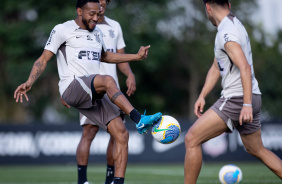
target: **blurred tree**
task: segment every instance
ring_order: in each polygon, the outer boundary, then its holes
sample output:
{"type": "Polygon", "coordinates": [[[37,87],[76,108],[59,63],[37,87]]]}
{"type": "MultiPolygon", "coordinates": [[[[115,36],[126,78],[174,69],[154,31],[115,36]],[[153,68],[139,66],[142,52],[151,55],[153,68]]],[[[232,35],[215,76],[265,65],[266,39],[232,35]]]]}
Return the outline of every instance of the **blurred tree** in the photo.
{"type": "Polygon", "coordinates": [[[256,67],[256,77],[259,82],[259,86],[262,93],[262,111],[265,118],[282,118],[282,114],[280,110],[282,107],[282,87],[281,83],[282,73],[282,67],[281,63],[282,53],[282,31],[279,31],[277,35],[273,36],[264,34],[260,28],[256,28],[253,36],[257,36],[252,40],[259,40],[259,42],[252,41],[253,55],[256,67]],[[268,45],[270,41],[271,46],[268,45]],[[274,40],[268,40],[272,38],[274,40]]]}
{"type": "MultiPolygon", "coordinates": [[[[203,2],[199,0],[112,0],[107,10],[107,16],[120,22],[122,27],[127,47],[125,48],[127,53],[136,53],[141,45],[151,45],[148,59],[138,63],[130,63],[136,76],[137,84],[137,91],[129,100],[138,110],[147,109],[148,114],[157,111],[177,117],[194,119],[193,107],[204,82],[207,72],[213,61],[213,52],[216,29],[206,18],[203,2]]],[[[2,2],[0,9],[0,102],[0,122],[9,121],[23,122],[23,123],[35,121],[55,122],[78,121],[78,114],[74,109],[68,110],[60,104],[58,89],[58,77],[55,56],[49,63],[44,73],[34,85],[29,95],[30,101],[21,105],[14,103],[13,94],[16,87],[27,79],[34,61],[40,56],[51,31],[55,25],[76,18],[75,6],[76,0],[72,0],[67,2],[58,0],[44,0],[40,1],[32,0],[23,1],[15,0],[2,2]]],[[[281,104],[281,90],[279,78],[282,69],[279,63],[282,51],[282,33],[278,34],[277,39],[272,40],[272,45],[267,44],[267,38],[262,30],[252,23],[251,16],[256,7],[256,2],[252,0],[231,0],[232,12],[244,23],[252,42],[255,71],[263,94],[263,110],[271,116],[282,117],[279,111],[281,104]]],[[[217,87],[208,97],[206,107],[210,106],[220,95],[221,88],[217,87]]],[[[120,75],[120,82],[122,91],[126,90],[124,75],[120,75]]]]}
{"type": "MultiPolygon", "coordinates": [[[[0,74],[1,78],[0,87],[0,122],[7,121],[28,122],[36,120],[40,120],[47,106],[52,105],[56,108],[53,103],[59,101],[58,88],[58,76],[56,71],[55,56],[47,67],[46,71],[38,81],[34,85],[32,90],[29,94],[30,102],[22,105],[16,104],[13,98],[13,93],[16,87],[27,79],[34,61],[39,57],[42,52],[50,32],[55,25],[64,21],[75,18],[75,0],[67,4],[63,1],[51,0],[44,0],[40,1],[30,0],[25,1],[16,0],[12,1],[5,1],[1,3],[0,12],[0,39],[0,74]]],[[[59,110],[61,106],[57,105],[59,110]]]]}
{"type": "MultiPolygon", "coordinates": [[[[133,45],[139,38],[143,38],[140,41],[152,43],[151,54],[149,57],[150,62],[146,63],[141,66],[131,65],[134,71],[140,76],[146,76],[148,82],[145,87],[143,85],[141,90],[148,90],[143,92],[138,91],[133,101],[137,104],[143,104],[149,100],[145,99],[149,97],[159,101],[150,100],[148,105],[150,108],[155,107],[154,110],[160,110],[166,113],[191,119],[195,118],[193,111],[194,105],[205,79],[206,74],[212,63],[214,55],[213,52],[216,29],[207,19],[204,8],[203,1],[195,0],[170,0],[165,2],[155,1],[150,1],[150,7],[148,5],[149,1],[132,1],[126,6],[125,11],[121,11],[122,6],[116,5],[114,11],[109,13],[118,12],[112,16],[121,16],[116,20],[121,20],[125,18],[127,20],[121,21],[123,27],[130,28],[124,30],[127,45],[133,45]],[[148,67],[141,70],[141,67],[148,67]],[[154,72],[153,68],[158,68],[154,72]],[[128,17],[134,17],[129,20],[128,17]],[[141,95],[146,97],[142,99],[141,95]],[[146,96],[142,95],[146,92],[146,96]]],[[[256,7],[255,1],[251,0],[247,1],[240,0],[232,2],[232,10],[246,25],[252,21],[249,18],[252,13],[252,7],[256,7]]],[[[220,88],[216,88],[207,99],[207,103],[206,107],[208,107],[220,96],[220,88]]],[[[138,90],[140,90],[139,86],[143,84],[137,83],[138,90]]]]}

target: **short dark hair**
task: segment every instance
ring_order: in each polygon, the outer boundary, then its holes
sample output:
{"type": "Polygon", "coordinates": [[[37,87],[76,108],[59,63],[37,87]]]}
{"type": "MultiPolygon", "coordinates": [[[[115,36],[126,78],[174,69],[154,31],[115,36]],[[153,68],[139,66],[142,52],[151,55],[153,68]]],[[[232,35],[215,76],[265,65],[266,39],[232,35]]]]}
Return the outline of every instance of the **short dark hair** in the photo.
{"type": "Polygon", "coordinates": [[[227,5],[229,4],[229,0],[203,0],[204,4],[209,3],[213,3],[224,6],[224,5],[228,4],[227,5]]]}
{"type": "Polygon", "coordinates": [[[81,8],[86,4],[89,2],[92,2],[99,3],[99,0],[77,0],[76,7],[77,8],[81,8]]]}

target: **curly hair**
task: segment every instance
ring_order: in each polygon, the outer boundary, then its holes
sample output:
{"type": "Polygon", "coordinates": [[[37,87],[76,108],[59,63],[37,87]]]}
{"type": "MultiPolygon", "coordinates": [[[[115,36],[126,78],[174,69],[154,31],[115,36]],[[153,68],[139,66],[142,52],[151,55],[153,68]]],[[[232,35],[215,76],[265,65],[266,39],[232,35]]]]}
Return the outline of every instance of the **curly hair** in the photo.
{"type": "Polygon", "coordinates": [[[92,2],[99,3],[99,0],[77,0],[76,7],[77,8],[81,8],[86,4],[89,2],[92,2]]]}

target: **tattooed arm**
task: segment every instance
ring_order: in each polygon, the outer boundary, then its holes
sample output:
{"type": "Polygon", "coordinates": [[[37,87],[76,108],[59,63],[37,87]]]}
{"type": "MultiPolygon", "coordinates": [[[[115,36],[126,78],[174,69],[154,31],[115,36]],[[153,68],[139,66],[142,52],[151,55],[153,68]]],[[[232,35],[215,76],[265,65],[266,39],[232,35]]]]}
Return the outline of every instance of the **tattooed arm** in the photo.
{"type": "Polygon", "coordinates": [[[19,86],[17,88],[14,93],[14,97],[16,100],[17,103],[20,99],[21,104],[23,101],[23,97],[24,95],[26,99],[28,102],[28,97],[26,93],[30,90],[33,84],[43,72],[45,69],[47,65],[47,62],[51,59],[54,54],[51,51],[45,50],[44,51],[40,57],[36,60],[34,64],[29,77],[27,81],[19,86]]]}

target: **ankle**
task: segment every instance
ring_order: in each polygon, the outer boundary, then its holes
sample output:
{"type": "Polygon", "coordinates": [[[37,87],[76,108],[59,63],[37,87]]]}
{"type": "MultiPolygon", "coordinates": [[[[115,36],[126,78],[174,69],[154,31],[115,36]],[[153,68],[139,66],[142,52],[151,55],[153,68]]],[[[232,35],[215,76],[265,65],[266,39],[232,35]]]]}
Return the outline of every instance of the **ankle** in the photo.
{"type": "Polygon", "coordinates": [[[141,114],[135,109],[134,109],[129,113],[129,117],[136,123],[134,124],[138,124],[141,118],[141,114]]]}

